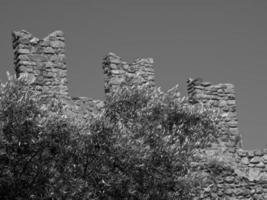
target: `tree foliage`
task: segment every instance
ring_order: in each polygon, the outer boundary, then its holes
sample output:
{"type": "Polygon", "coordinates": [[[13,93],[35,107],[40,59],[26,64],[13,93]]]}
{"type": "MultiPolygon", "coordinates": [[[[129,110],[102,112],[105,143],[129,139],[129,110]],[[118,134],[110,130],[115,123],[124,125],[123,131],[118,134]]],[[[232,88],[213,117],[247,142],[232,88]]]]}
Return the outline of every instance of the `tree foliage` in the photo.
{"type": "Polygon", "coordinates": [[[207,147],[217,134],[216,124],[218,113],[203,106],[189,104],[186,98],[178,98],[174,95],[170,93],[163,93],[160,89],[138,88],[133,87],[122,89],[108,98],[106,104],[106,110],[104,114],[94,125],[93,133],[105,137],[101,145],[109,146],[112,140],[112,149],[108,148],[105,154],[109,154],[107,164],[101,162],[110,174],[100,177],[104,182],[103,198],[106,199],[115,194],[112,199],[146,199],[190,199],[194,194],[194,188],[190,187],[197,181],[191,176],[192,167],[191,164],[196,158],[200,149],[207,147]]]}
{"type": "Polygon", "coordinates": [[[76,124],[72,123],[74,116],[65,116],[61,101],[55,98],[46,99],[29,84],[23,80],[9,76],[9,81],[5,84],[1,84],[0,111],[1,120],[0,147],[0,199],[91,199],[100,200],[104,199],[113,200],[152,200],[191,199],[195,192],[194,188],[198,186],[197,181],[192,174],[192,163],[196,158],[199,149],[205,148],[216,136],[217,132],[216,125],[218,115],[215,111],[199,105],[190,105],[186,98],[181,98],[170,92],[165,93],[158,89],[152,89],[147,87],[139,88],[135,87],[123,88],[106,98],[104,112],[85,126],[89,127],[89,133],[81,133],[76,124]]]}
{"type": "Polygon", "coordinates": [[[1,115],[0,150],[0,193],[1,199],[34,199],[63,198],[65,194],[75,177],[73,167],[74,163],[73,161],[76,150],[75,148],[77,135],[76,127],[68,122],[61,112],[60,103],[53,99],[45,99],[42,94],[29,85],[26,80],[17,79],[13,76],[8,76],[9,80],[6,84],[1,84],[0,117],[1,115]]]}

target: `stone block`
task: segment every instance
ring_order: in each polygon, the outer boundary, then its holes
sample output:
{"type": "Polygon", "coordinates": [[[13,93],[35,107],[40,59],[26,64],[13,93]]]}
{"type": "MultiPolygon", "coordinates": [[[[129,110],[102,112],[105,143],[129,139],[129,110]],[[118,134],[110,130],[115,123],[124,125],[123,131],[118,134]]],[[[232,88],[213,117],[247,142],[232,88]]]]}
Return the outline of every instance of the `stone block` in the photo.
{"type": "Polygon", "coordinates": [[[262,158],[258,156],[253,157],[250,161],[250,163],[254,164],[258,164],[258,163],[262,162],[262,158]]]}
{"type": "Polygon", "coordinates": [[[29,49],[19,49],[18,48],[17,53],[22,54],[27,54],[31,53],[29,49]]]}
{"type": "Polygon", "coordinates": [[[61,41],[55,40],[57,41],[50,41],[50,43],[51,47],[56,48],[65,48],[65,43],[61,41]]]}
{"type": "Polygon", "coordinates": [[[225,182],[228,183],[233,183],[235,179],[236,178],[232,176],[228,176],[225,178],[225,182]]]}
{"type": "Polygon", "coordinates": [[[256,166],[256,167],[261,168],[265,168],[265,164],[263,162],[259,162],[256,166]]]}
{"type": "Polygon", "coordinates": [[[248,177],[250,181],[259,180],[260,178],[260,174],[261,170],[257,168],[249,168],[248,177]]]}
{"type": "Polygon", "coordinates": [[[249,163],[249,159],[247,157],[243,157],[240,162],[245,165],[248,165],[249,163]]]}

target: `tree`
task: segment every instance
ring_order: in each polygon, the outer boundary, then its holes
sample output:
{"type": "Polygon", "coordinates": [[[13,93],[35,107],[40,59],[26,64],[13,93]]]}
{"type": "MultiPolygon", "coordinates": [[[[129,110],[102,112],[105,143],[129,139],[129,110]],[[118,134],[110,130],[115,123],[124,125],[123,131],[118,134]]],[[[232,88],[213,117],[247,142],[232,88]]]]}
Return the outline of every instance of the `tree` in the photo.
{"type": "Polygon", "coordinates": [[[140,88],[133,87],[129,88],[123,88],[107,98],[105,112],[102,117],[94,122],[92,126],[92,133],[93,137],[97,138],[94,144],[98,146],[101,160],[98,164],[98,170],[95,181],[101,190],[100,199],[158,199],[162,200],[177,199],[191,199],[194,194],[194,186],[197,183],[191,175],[192,168],[191,165],[200,149],[207,147],[217,134],[216,123],[218,119],[218,113],[203,106],[189,104],[187,99],[178,97],[172,93],[164,93],[159,89],[153,89],[146,87],[140,88]]]}
{"type": "Polygon", "coordinates": [[[75,157],[78,133],[76,127],[68,122],[66,116],[62,114],[61,104],[56,98],[47,98],[28,83],[28,79],[18,78],[8,75],[8,80],[6,84],[1,84],[0,109],[0,117],[1,126],[0,139],[0,193],[1,199],[61,199],[70,194],[70,188],[76,189],[77,183],[75,175],[75,157]]]}
{"type": "Polygon", "coordinates": [[[10,77],[6,84],[1,84],[0,91],[0,197],[5,200],[16,199],[29,199],[36,200],[65,199],[80,200],[84,199],[97,200],[152,200],[191,199],[195,194],[195,190],[201,183],[194,177],[192,162],[196,160],[199,150],[205,148],[216,136],[217,132],[216,125],[218,118],[217,112],[206,107],[197,105],[190,105],[186,98],[177,97],[177,93],[172,91],[165,93],[157,88],[141,87],[124,87],[107,97],[103,113],[91,120],[90,125],[83,121],[74,121],[77,117],[66,113],[63,108],[64,102],[56,97],[46,97],[44,93],[38,91],[29,79],[10,77]],[[90,130],[84,133],[80,130],[90,130]]]}

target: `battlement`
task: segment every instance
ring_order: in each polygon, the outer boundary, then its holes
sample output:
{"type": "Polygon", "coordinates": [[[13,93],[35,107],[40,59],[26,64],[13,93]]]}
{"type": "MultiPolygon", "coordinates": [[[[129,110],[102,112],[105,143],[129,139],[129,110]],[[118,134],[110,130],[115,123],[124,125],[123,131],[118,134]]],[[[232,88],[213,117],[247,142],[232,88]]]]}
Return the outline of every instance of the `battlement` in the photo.
{"type": "Polygon", "coordinates": [[[221,111],[221,115],[223,119],[221,125],[219,126],[221,135],[219,139],[220,139],[220,144],[229,147],[238,147],[238,148],[242,147],[242,139],[239,133],[238,128],[238,124],[237,113],[235,92],[234,89],[234,85],[228,83],[212,85],[210,82],[206,82],[199,78],[195,79],[188,79],[187,84],[187,88],[189,100],[192,104],[198,103],[207,104],[211,106],[220,110],[221,111]],[[227,127],[224,126],[227,125],[227,127]]]}
{"type": "Polygon", "coordinates": [[[39,39],[33,36],[28,31],[23,30],[21,31],[14,31],[12,34],[12,38],[14,54],[14,62],[15,70],[17,77],[24,73],[28,73],[36,78],[35,83],[39,88],[39,89],[44,91],[48,94],[54,94],[64,96],[68,96],[67,77],[67,72],[65,50],[65,42],[64,35],[62,31],[56,31],[50,34],[43,39],[39,39]]]}
{"type": "MultiPolygon", "coordinates": [[[[187,83],[188,99],[191,104],[199,104],[211,106],[221,111],[222,120],[219,125],[220,131],[219,144],[214,145],[211,149],[207,149],[207,153],[211,152],[210,157],[217,153],[221,159],[236,169],[233,170],[224,170],[221,175],[218,186],[220,199],[238,199],[242,200],[255,199],[267,199],[267,150],[249,151],[242,150],[242,138],[238,130],[238,124],[236,100],[234,86],[228,83],[213,85],[198,78],[196,79],[188,79],[187,83]]],[[[103,111],[104,103],[102,100],[96,100],[85,97],[71,97],[68,92],[67,69],[65,51],[65,41],[63,31],[55,31],[43,39],[38,39],[28,32],[23,30],[12,32],[14,55],[14,65],[17,78],[26,73],[36,79],[33,83],[40,91],[44,91],[46,95],[51,95],[65,99],[68,103],[68,107],[67,111],[90,120],[89,115],[93,117],[103,111]]],[[[102,65],[104,73],[104,88],[106,96],[114,92],[119,88],[123,86],[130,86],[135,85],[139,86],[146,85],[150,87],[155,87],[156,85],[152,58],[147,58],[137,59],[132,63],[129,64],[113,53],[110,53],[104,57],[102,65]]],[[[196,199],[212,199],[209,192],[204,191],[203,196],[196,199]]],[[[169,91],[173,94],[179,96],[176,86],[169,91]]]]}
{"type": "Polygon", "coordinates": [[[105,78],[105,91],[106,95],[115,91],[119,87],[126,85],[128,86],[137,85],[141,86],[145,84],[149,84],[151,87],[155,86],[155,78],[153,64],[153,59],[151,58],[136,59],[133,63],[129,64],[127,62],[123,61],[122,61],[120,57],[113,53],[109,53],[108,55],[104,57],[103,63],[103,67],[105,78]]]}
{"type": "MultiPolygon", "coordinates": [[[[74,106],[70,110],[78,112],[80,107],[87,108],[82,110],[95,116],[100,109],[93,103],[101,101],[83,97],[70,97],[68,90],[67,69],[65,51],[65,41],[63,31],[55,31],[43,39],[38,39],[28,32],[24,30],[21,31],[14,31],[12,34],[14,54],[14,58],[15,72],[18,77],[25,73],[29,74],[35,78],[35,84],[40,91],[45,91],[45,94],[59,96],[70,100],[72,105],[79,104],[74,106]]],[[[188,79],[187,83],[189,102],[193,104],[199,103],[204,104],[220,109],[223,120],[219,126],[221,134],[219,146],[214,148],[219,148],[223,146],[232,149],[238,148],[242,146],[241,136],[238,131],[238,125],[234,87],[232,84],[221,84],[213,85],[209,82],[205,82],[201,79],[188,79]]],[[[153,64],[154,62],[152,58],[140,58],[131,63],[127,63],[114,53],[108,53],[103,59],[102,66],[104,74],[104,86],[105,94],[108,95],[115,91],[122,86],[145,85],[152,87],[156,86],[153,64]]],[[[176,89],[174,92],[179,93],[176,89]]]]}

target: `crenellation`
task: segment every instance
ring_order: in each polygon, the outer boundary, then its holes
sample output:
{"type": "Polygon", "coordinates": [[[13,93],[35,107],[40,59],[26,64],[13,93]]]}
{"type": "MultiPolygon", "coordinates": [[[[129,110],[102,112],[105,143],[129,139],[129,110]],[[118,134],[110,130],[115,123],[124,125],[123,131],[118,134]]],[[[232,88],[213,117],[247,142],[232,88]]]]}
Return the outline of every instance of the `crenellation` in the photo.
{"type": "Polygon", "coordinates": [[[236,101],[235,96],[234,85],[229,83],[225,84],[220,83],[220,84],[213,85],[208,82],[204,82],[202,79],[199,78],[195,79],[188,79],[187,83],[188,85],[188,91],[189,101],[193,104],[200,103],[207,104],[215,108],[220,110],[222,118],[223,119],[220,125],[221,131],[220,145],[224,145],[230,148],[238,148],[242,147],[242,143],[241,136],[238,130],[238,123],[236,107],[236,101]]]}
{"type": "Polygon", "coordinates": [[[113,53],[108,53],[108,54],[105,58],[104,56],[103,65],[102,64],[105,77],[105,91],[106,95],[107,95],[113,92],[118,88],[124,86],[129,86],[136,85],[141,86],[144,84],[148,84],[152,87],[155,86],[155,80],[153,64],[153,60],[152,58],[148,58],[136,59],[133,63],[129,64],[127,62],[123,61],[122,61],[120,57],[113,53]]]}
{"type": "MultiPolygon", "coordinates": [[[[193,79],[189,78],[187,82],[188,101],[192,104],[197,104],[208,105],[219,111],[222,119],[218,125],[220,131],[219,144],[213,144],[212,148],[208,148],[203,155],[205,160],[212,159],[216,157],[227,165],[222,167],[216,178],[218,184],[216,192],[206,189],[196,199],[216,199],[216,196],[222,199],[238,199],[242,200],[257,199],[267,199],[267,149],[249,151],[242,149],[242,137],[238,129],[238,123],[236,99],[234,85],[228,83],[212,84],[200,78],[193,79]]],[[[43,39],[38,39],[28,32],[24,30],[20,31],[14,31],[12,34],[14,54],[14,64],[17,77],[26,75],[33,78],[31,83],[41,91],[45,91],[47,95],[52,95],[63,99],[66,114],[71,114],[78,123],[86,119],[88,123],[105,110],[104,101],[85,97],[71,97],[68,93],[67,69],[65,51],[66,48],[64,35],[62,31],[55,31],[43,39]]],[[[150,87],[156,87],[155,79],[154,62],[152,58],[140,58],[130,63],[123,61],[120,57],[113,53],[108,53],[103,60],[102,66],[104,73],[104,86],[106,97],[121,87],[130,87],[134,85],[141,86],[146,85],[150,87]]],[[[166,92],[176,98],[180,96],[178,84],[166,92]]],[[[88,133],[81,124],[82,133],[88,133]]]]}
{"type": "Polygon", "coordinates": [[[36,77],[35,85],[43,85],[47,86],[40,89],[45,90],[45,92],[50,95],[68,96],[67,77],[67,72],[65,56],[65,50],[64,35],[62,31],[56,31],[50,34],[43,39],[39,39],[33,36],[28,32],[24,30],[20,31],[15,31],[12,33],[14,54],[14,60],[15,70],[17,77],[24,73],[29,73],[36,77]]]}

